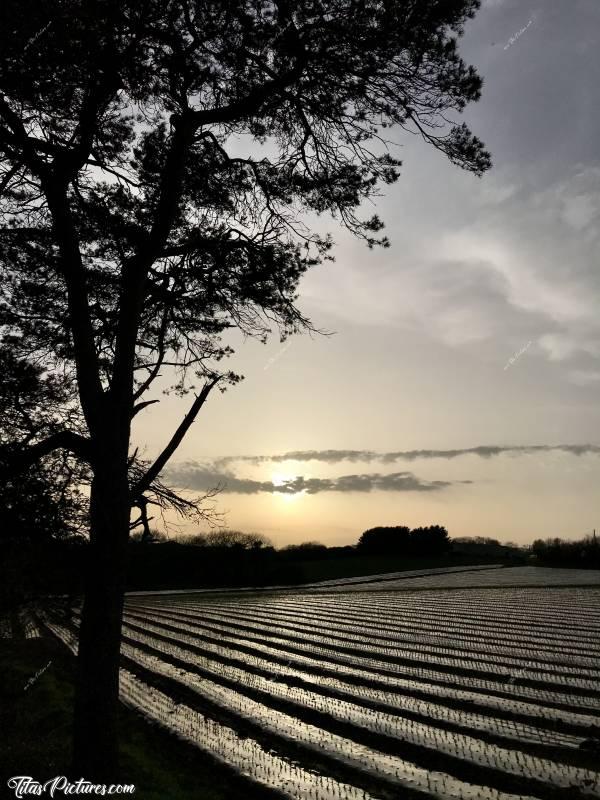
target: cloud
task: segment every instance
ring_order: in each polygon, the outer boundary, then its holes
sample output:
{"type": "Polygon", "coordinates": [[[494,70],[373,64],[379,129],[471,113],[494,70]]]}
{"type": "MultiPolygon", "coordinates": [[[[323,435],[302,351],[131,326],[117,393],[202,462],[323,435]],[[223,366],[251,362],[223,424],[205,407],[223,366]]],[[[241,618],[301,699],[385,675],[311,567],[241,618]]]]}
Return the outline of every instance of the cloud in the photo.
{"type": "MultiPolygon", "coordinates": [[[[550,182],[540,169],[524,173],[512,167],[466,187],[450,176],[451,196],[441,190],[439,199],[423,188],[436,182],[429,175],[430,162],[422,155],[423,176],[405,176],[404,195],[422,198],[416,207],[430,207],[430,214],[420,217],[409,207],[402,206],[408,216],[402,227],[389,226],[394,247],[373,257],[369,270],[356,257],[351,244],[341,241],[338,263],[306,277],[302,293],[315,313],[326,313],[357,326],[381,325],[396,331],[416,331],[450,348],[464,348],[494,357],[511,352],[530,339],[536,344],[530,355],[539,360],[571,362],[568,367],[578,368],[577,358],[600,358],[600,327],[596,300],[600,287],[597,256],[600,239],[600,165],[578,164],[550,182]]],[[[381,216],[393,221],[397,216],[388,199],[381,202],[381,216]]]]}
{"type": "MultiPolygon", "coordinates": [[[[528,329],[540,346],[539,353],[554,361],[571,360],[579,354],[600,357],[600,330],[595,299],[600,288],[597,269],[600,169],[591,168],[583,173],[579,171],[560,182],[538,191],[523,189],[510,203],[491,213],[480,212],[473,223],[439,235],[439,265],[445,263],[451,275],[463,283],[470,264],[474,286],[464,296],[448,290],[438,299],[447,317],[451,309],[459,316],[458,329],[467,331],[470,338],[456,336],[452,326],[438,325],[435,330],[446,344],[457,346],[478,338],[482,341],[498,337],[503,327],[505,331],[528,329]]],[[[431,277],[425,290],[431,292],[431,277]]]]}
{"type": "Polygon", "coordinates": [[[224,488],[228,492],[242,494],[255,494],[261,492],[270,492],[278,490],[271,481],[260,481],[249,479],[239,478],[229,471],[221,472],[213,468],[193,462],[186,462],[179,465],[175,465],[164,471],[163,475],[168,482],[180,488],[204,491],[218,486],[224,488]]]}
{"type": "MultiPolygon", "coordinates": [[[[549,452],[562,452],[576,456],[600,454],[600,446],[591,444],[562,444],[560,445],[518,445],[506,446],[484,445],[470,448],[450,449],[425,449],[401,451],[380,452],[369,450],[345,450],[341,449],[288,451],[282,454],[247,456],[230,456],[217,459],[214,463],[220,467],[235,462],[243,462],[259,465],[267,462],[278,463],[288,461],[304,462],[309,461],[317,461],[332,464],[344,461],[368,463],[372,462],[391,463],[404,460],[411,461],[418,459],[452,459],[463,456],[473,455],[488,459],[505,454],[518,455],[530,455],[549,452]]],[[[588,381],[597,380],[596,373],[588,381]]]]}
{"type": "MultiPolygon", "coordinates": [[[[355,473],[332,478],[306,477],[301,475],[277,482],[240,477],[226,467],[235,462],[258,466],[266,463],[297,462],[319,462],[327,464],[335,464],[346,461],[351,462],[393,464],[399,461],[414,461],[418,459],[453,459],[465,456],[475,456],[486,459],[494,458],[505,454],[519,456],[553,452],[560,452],[574,456],[600,455],[600,446],[591,444],[564,444],[560,445],[517,445],[507,446],[485,445],[470,448],[448,449],[427,449],[381,452],[370,450],[297,450],[280,454],[247,456],[230,456],[217,459],[211,464],[202,464],[192,460],[166,469],[163,477],[178,488],[205,491],[218,486],[226,493],[252,495],[263,493],[296,494],[300,493],[313,494],[324,492],[368,492],[375,491],[398,492],[430,492],[461,484],[473,484],[471,480],[449,481],[442,480],[426,481],[407,471],[388,473],[355,473]]],[[[580,376],[581,382],[593,382],[600,376],[580,376]]]]}
{"type": "Polygon", "coordinates": [[[165,471],[165,476],[168,481],[180,488],[203,491],[220,486],[225,493],[246,494],[250,495],[264,493],[295,494],[299,493],[316,494],[323,492],[366,492],[377,491],[400,492],[425,492],[438,491],[455,484],[471,484],[473,481],[424,481],[410,472],[399,472],[387,474],[373,473],[351,474],[333,478],[307,478],[300,476],[276,483],[237,477],[229,471],[221,472],[210,467],[192,462],[188,462],[165,471]]]}
{"type": "Polygon", "coordinates": [[[596,370],[574,370],[569,373],[570,382],[580,386],[587,386],[594,385],[600,382],[600,371],[596,370]]]}

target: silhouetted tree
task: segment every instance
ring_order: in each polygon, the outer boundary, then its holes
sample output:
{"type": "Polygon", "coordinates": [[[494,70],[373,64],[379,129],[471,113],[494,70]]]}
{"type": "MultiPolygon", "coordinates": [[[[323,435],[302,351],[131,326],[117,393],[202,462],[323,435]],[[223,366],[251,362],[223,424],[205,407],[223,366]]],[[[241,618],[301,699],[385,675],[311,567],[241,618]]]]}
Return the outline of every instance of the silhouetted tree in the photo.
{"type": "Polygon", "coordinates": [[[561,566],[600,569],[600,543],[594,534],[578,540],[564,540],[557,537],[544,540],[539,539],[534,541],[531,548],[532,554],[538,563],[550,566],[561,566]]]}
{"type": "Polygon", "coordinates": [[[483,546],[498,547],[502,546],[499,540],[489,537],[477,536],[473,537],[469,536],[463,536],[461,537],[454,537],[452,541],[458,544],[470,544],[483,546]]]}
{"type": "Polygon", "coordinates": [[[9,540],[22,543],[67,537],[83,530],[87,522],[87,502],[81,490],[88,477],[86,465],[73,458],[67,450],[57,448],[33,463],[2,469],[1,464],[7,461],[8,455],[41,439],[54,436],[67,425],[74,427],[78,424],[77,415],[73,411],[74,392],[71,382],[64,376],[47,371],[26,359],[17,357],[8,347],[0,345],[0,544],[9,540]]]}
{"type": "Polygon", "coordinates": [[[451,541],[452,549],[453,553],[488,559],[500,559],[504,560],[508,559],[512,562],[524,562],[527,557],[526,547],[513,542],[501,542],[495,538],[479,536],[473,537],[463,536],[465,537],[453,537],[451,541]]]}
{"type": "Polygon", "coordinates": [[[451,545],[448,533],[445,527],[438,525],[432,525],[432,526],[416,528],[411,530],[411,535],[412,551],[420,555],[434,554],[436,555],[446,553],[451,549],[451,545]]]}
{"type": "Polygon", "coordinates": [[[358,550],[367,554],[414,555],[440,555],[449,551],[451,546],[447,530],[443,526],[436,525],[411,529],[406,526],[383,526],[370,529],[364,532],[359,539],[357,546],[358,550]]]}
{"type": "Polygon", "coordinates": [[[410,527],[402,526],[380,526],[365,531],[360,537],[357,546],[360,551],[370,554],[387,554],[391,553],[402,554],[406,554],[409,550],[410,527]]]}
{"type": "Polygon", "coordinates": [[[205,534],[205,546],[212,547],[219,547],[257,550],[265,547],[272,546],[270,540],[265,535],[253,532],[247,533],[242,531],[226,529],[221,529],[205,534]]]}
{"type": "Polygon", "coordinates": [[[328,547],[321,543],[311,541],[298,544],[287,545],[280,551],[286,558],[295,559],[314,559],[321,558],[328,555],[328,547]]]}
{"type": "Polygon", "coordinates": [[[177,542],[180,544],[189,545],[198,547],[202,547],[206,546],[206,535],[202,533],[198,533],[194,534],[186,534],[182,536],[178,537],[177,542]]]}
{"type": "Polygon", "coordinates": [[[73,569],[83,561],[78,557],[80,548],[72,548],[74,537],[83,531],[87,522],[87,500],[81,488],[88,478],[88,470],[65,450],[57,450],[32,464],[3,469],[2,464],[10,453],[43,437],[52,436],[65,421],[74,422],[69,412],[69,403],[72,392],[70,382],[60,375],[49,373],[30,361],[18,358],[6,347],[0,345],[0,607],[13,610],[19,603],[32,602],[49,591],[64,592],[66,585],[60,578],[67,565],[73,569]]]}
{"type": "Polygon", "coordinates": [[[220,337],[230,327],[263,340],[275,324],[284,336],[310,325],[294,306],[298,281],[307,268],[328,257],[331,239],[311,234],[300,223],[301,212],[331,212],[371,246],[378,243],[379,218],[361,219],[356,211],[361,202],[398,177],[399,161],[387,153],[381,132],[393,124],[417,133],[454,163],[478,175],[489,167],[489,156],[466,126],[447,121],[480,95],[481,79],[457,55],[457,37],[480,4],[477,0],[363,0],[315,4],[312,0],[203,3],[165,0],[4,0],[0,10],[0,187],[4,224],[0,233],[0,268],[6,288],[0,321],[14,351],[74,374],[85,432],[66,428],[14,454],[23,465],[60,447],[87,464],[91,472],[90,537],[92,552],[81,619],[74,744],[76,773],[90,779],[115,778],[119,654],[125,563],[131,510],[163,470],[214,388],[237,382],[239,377],[218,367],[231,350],[220,337]],[[154,462],[132,472],[131,420],[153,402],[154,380],[167,368],[176,369],[175,390],[195,393],[188,412],[154,462]]]}

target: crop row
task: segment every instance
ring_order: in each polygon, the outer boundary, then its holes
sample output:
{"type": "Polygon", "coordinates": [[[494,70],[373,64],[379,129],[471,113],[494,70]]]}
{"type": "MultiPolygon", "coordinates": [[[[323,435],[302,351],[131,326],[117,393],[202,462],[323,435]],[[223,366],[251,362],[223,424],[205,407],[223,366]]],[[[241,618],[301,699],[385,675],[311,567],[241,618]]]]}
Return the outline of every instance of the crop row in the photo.
{"type": "MultiPolygon", "coordinates": [[[[547,604],[537,607],[531,591],[515,590],[517,591],[491,589],[478,593],[474,591],[456,596],[457,592],[422,592],[395,594],[386,593],[385,598],[376,593],[368,607],[375,608],[383,601],[386,609],[403,610],[408,608],[420,612],[435,609],[440,612],[448,610],[455,611],[459,616],[470,615],[476,610],[479,617],[495,620],[507,613],[511,613],[511,622],[518,626],[540,625],[559,628],[566,622],[576,620],[586,630],[600,630],[597,612],[600,605],[600,592],[588,588],[584,596],[588,601],[587,607],[582,603],[581,591],[557,588],[544,590],[547,604]],[[553,601],[551,607],[547,600],[551,597],[553,601]]],[[[358,605],[356,595],[338,598],[340,605],[358,605]]],[[[310,603],[318,600],[314,595],[306,600],[310,603]]]]}
{"type": "MultiPolygon", "coordinates": [[[[170,648],[183,646],[186,651],[185,659],[190,663],[218,673],[225,669],[234,668],[240,669],[240,680],[247,684],[253,683],[256,675],[260,680],[266,676],[270,686],[274,681],[316,690],[329,697],[338,698],[365,705],[373,709],[405,716],[423,722],[434,721],[438,724],[451,730],[478,730],[495,738],[513,740],[518,742],[550,745],[554,747],[578,747],[583,737],[537,727],[532,724],[449,707],[431,701],[361,685],[351,684],[329,676],[319,675],[246,656],[246,662],[243,654],[224,648],[219,652],[205,654],[195,645],[193,636],[182,638],[165,631],[153,636],[153,646],[166,653],[176,652],[170,648]],[[233,666],[242,663],[244,668],[233,666]]],[[[130,638],[140,641],[140,628],[126,622],[126,632],[130,638]]],[[[493,709],[488,709],[489,713],[493,715],[493,709]]]]}
{"type": "MultiPolygon", "coordinates": [[[[540,611],[532,633],[510,615],[511,603],[519,603],[518,593],[504,594],[504,607],[495,608],[490,594],[485,591],[458,600],[456,615],[441,593],[346,595],[325,596],[288,594],[277,597],[204,597],[201,604],[188,597],[158,603],[151,597],[131,597],[126,604],[123,649],[122,694],[125,701],[235,767],[258,783],[278,788],[291,798],[323,800],[430,796],[447,799],[507,800],[522,791],[529,798],[600,797],[599,773],[580,765],[592,762],[578,746],[597,729],[600,713],[594,656],[598,651],[598,638],[592,618],[580,630],[576,615],[561,611],[554,622],[540,611]],[[568,661],[560,652],[561,645],[570,650],[568,661]],[[569,633],[559,641],[562,622],[569,633]]],[[[591,590],[590,615],[600,595],[591,590]]],[[[547,592],[548,606],[557,593],[547,592]]],[[[565,604],[569,593],[559,592],[565,604]]]]}
{"type": "Polygon", "coordinates": [[[580,730],[598,723],[600,718],[587,714],[582,710],[549,708],[543,703],[525,702],[513,694],[505,693],[499,696],[456,687],[447,683],[438,684],[362,669],[353,663],[343,664],[309,653],[294,653],[234,637],[208,636],[199,637],[194,629],[171,625],[162,620],[128,614],[125,623],[171,642],[187,643],[198,654],[224,662],[238,663],[245,668],[279,676],[292,675],[308,682],[316,682],[320,676],[336,681],[343,681],[357,687],[377,690],[391,698],[396,697],[399,703],[405,697],[415,697],[441,703],[448,701],[455,705],[467,704],[483,714],[500,714],[546,726],[560,724],[571,729],[580,730]]]}
{"type": "Polygon", "coordinates": [[[395,598],[403,604],[408,602],[415,607],[432,602],[435,606],[464,607],[471,607],[475,604],[489,604],[491,611],[496,608],[504,609],[509,608],[521,617],[529,618],[530,614],[552,619],[557,611],[570,617],[589,614],[590,609],[597,607],[600,597],[600,585],[598,588],[582,587],[553,587],[540,589],[535,587],[466,589],[453,589],[450,593],[441,591],[404,593],[399,596],[395,593],[395,598]],[[528,601],[525,607],[516,605],[524,600],[528,601]],[[547,602],[552,597],[552,603],[547,602]]]}
{"type": "MultiPolygon", "coordinates": [[[[134,656],[135,660],[158,675],[164,676],[188,689],[193,689],[201,700],[208,699],[231,717],[232,713],[242,721],[247,721],[262,732],[271,736],[275,753],[279,748],[285,751],[286,743],[305,748],[309,759],[311,751],[320,759],[327,758],[364,775],[365,785],[372,777],[389,783],[398,790],[419,791],[438,798],[478,798],[482,800],[508,800],[514,796],[490,787],[466,782],[441,771],[420,767],[408,760],[374,749],[350,739],[332,733],[317,726],[263,704],[222,685],[188,673],[182,675],[181,671],[161,659],[126,649],[127,653],[134,656]]],[[[588,787],[584,786],[586,793],[591,793],[588,787]]]]}
{"type": "Polygon", "coordinates": [[[332,586],[343,586],[347,587],[364,583],[384,583],[390,580],[405,579],[410,579],[416,577],[436,576],[447,574],[482,571],[491,569],[493,570],[502,569],[503,564],[487,564],[475,566],[471,565],[465,566],[446,567],[401,571],[382,574],[374,576],[363,576],[344,578],[339,578],[304,584],[303,588],[323,587],[332,586]]]}
{"type": "Polygon", "coordinates": [[[395,706],[389,702],[389,695],[381,691],[357,687],[327,678],[315,676],[308,682],[305,673],[300,681],[299,674],[273,672],[260,674],[194,652],[177,639],[161,638],[144,633],[134,627],[126,626],[127,641],[148,646],[163,653],[168,658],[184,663],[186,669],[199,669],[217,679],[224,676],[241,687],[249,687],[267,694],[293,701],[324,713],[340,713],[346,708],[346,716],[356,722],[360,716],[368,720],[364,725],[369,729],[421,744],[441,736],[450,741],[452,749],[465,740],[464,732],[475,730],[517,743],[577,748],[582,738],[537,728],[529,724],[518,723],[458,710],[410,698],[398,697],[395,706]],[[431,727],[434,722],[440,727],[431,727]]]}
{"type": "Polygon", "coordinates": [[[586,730],[600,721],[598,717],[518,700],[511,696],[496,696],[408,679],[396,679],[350,667],[344,668],[334,663],[329,664],[322,659],[298,655],[291,659],[284,653],[270,648],[258,648],[234,641],[228,642],[220,638],[199,638],[192,633],[173,632],[158,622],[154,624],[147,619],[128,616],[125,624],[143,632],[150,630],[155,637],[186,644],[197,656],[210,658],[220,663],[232,663],[260,674],[329,687],[350,687],[354,693],[372,699],[368,692],[375,691],[374,699],[386,698],[392,708],[406,708],[403,703],[412,699],[439,704],[448,711],[453,709],[475,711],[480,715],[488,715],[499,723],[508,720],[554,729],[558,726],[577,735],[585,735],[586,730]]]}
{"type": "MultiPolygon", "coordinates": [[[[446,634],[467,637],[492,638],[504,644],[513,642],[539,646],[550,649],[561,649],[566,641],[578,652],[596,653],[598,649],[598,635],[578,630],[575,622],[571,621],[562,634],[558,631],[522,630],[511,624],[509,613],[499,614],[496,620],[479,620],[477,605],[470,614],[463,617],[446,610],[440,611],[429,609],[414,611],[406,607],[382,606],[353,603],[331,603],[323,599],[305,598],[291,598],[276,602],[237,605],[231,602],[227,603],[229,607],[262,609],[271,613],[291,615],[300,619],[316,619],[329,620],[333,623],[351,620],[359,624],[375,625],[387,632],[428,631],[434,633],[443,630],[446,634]]],[[[181,604],[170,604],[169,608],[186,607],[181,604]]]]}
{"type": "MultiPolygon", "coordinates": [[[[575,642],[586,641],[598,647],[597,630],[588,629],[575,617],[566,618],[558,627],[529,625],[527,621],[513,621],[510,608],[501,610],[487,605],[482,599],[469,609],[453,611],[451,606],[437,607],[433,599],[422,607],[408,603],[398,603],[397,598],[375,595],[372,602],[362,603],[353,598],[336,598],[336,603],[324,597],[289,595],[277,598],[263,598],[259,601],[251,598],[223,598],[221,602],[216,602],[214,598],[202,606],[223,608],[228,607],[239,608],[243,607],[297,613],[305,616],[316,611],[324,616],[342,618],[344,614],[350,614],[359,621],[379,620],[384,614],[389,625],[400,624],[435,625],[439,626],[440,622],[470,631],[477,630],[502,635],[504,630],[511,635],[528,640],[563,641],[565,636],[575,642]],[[489,610],[489,617],[484,616],[489,610]]],[[[197,602],[192,599],[164,604],[145,599],[144,605],[158,605],[162,608],[169,607],[188,607],[197,608],[197,602]]],[[[600,600],[596,610],[600,610],[600,600]]]]}
{"type": "MultiPolygon", "coordinates": [[[[458,587],[483,587],[488,586],[497,587],[542,586],[571,586],[575,585],[586,586],[600,585],[600,571],[529,567],[511,567],[498,570],[466,571],[460,573],[449,573],[417,577],[408,579],[400,577],[394,581],[386,582],[386,589],[409,590],[417,588],[432,588],[436,589],[458,587]]],[[[342,586],[318,587],[318,591],[325,591],[333,593],[342,592],[378,590],[382,587],[377,581],[372,583],[353,586],[342,586]]],[[[307,591],[317,590],[313,588],[307,591]]]]}
{"type": "Polygon", "coordinates": [[[289,797],[299,800],[372,800],[372,796],[364,790],[303,768],[266,750],[250,737],[241,737],[232,729],[176,701],[168,695],[142,681],[130,672],[122,669],[120,675],[120,692],[122,700],[168,730],[208,752],[221,761],[237,769],[239,773],[260,784],[281,790],[289,797]]]}
{"type": "MultiPolygon", "coordinates": [[[[381,615],[375,620],[360,620],[359,615],[351,610],[345,613],[343,609],[329,611],[322,609],[276,605],[256,606],[245,603],[237,605],[228,603],[221,606],[211,604],[202,608],[202,615],[213,612],[234,614],[240,620],[245,618],[268,619],[271,624],[280,623],[300,628],[307,625],[313,628],[320,626],[329,633],[350,631],[359,632],[373,641],[447,645],[471,653],[476,646],[478,652],[510,653],[514,656],[530,655],[532,651],[543,661],[595,667],[600,656],[600,650],[595,640],[585,648],[573,644],[567,654],[563,644],[544,645],[537,640],[525,639],[515,642],[515,634],[508,630],[503,637],[496,631],[491,633],[482,629],[465,630],[441,620],[433,621],[426,626],[416,622],[404,623],[399,621],[399,615],[394,615],[394,621],[387,620],[381,615]]],[[[175,613],[188,613],[197,618],[199,611],[198,604],[175,605],[135,604],[128,603],[128,607],[175,613]]]]}
{"type": "MultiPolygon", "coordinates": [[[[391,675],[409,676],[432,682],[441,682],[472,689],[477,688],[483,691],[498,690],[544,702],[551,702],[588,708],[593,710],[599,707],[598,698],[574,695],[579,688],[571,685],[565,688],[572,693],[557,692],[546,687],[546,682],[534,687],[507,682],[511,679],[505,674],[495,676],[487,673],[481,673],[471,668],[467,659],[462,664],[442,659],[433,660],[435,670],[431,668],[432,659],[402,663],[392,658],[385,660],[370,656],[367,642],[363,650],[342,648],[330,642],[327,637],[307,636],[299,640],[272,635],[265,631],[261,633],[251,633],[233,625],[199,621],[185,623],[172,618],[164,623],[176,631],[191,632],[202,638],[216,635],[237,642],[246,642],[261,646],[269,646],[292,656],[306,654],[315,655],[337,663],[359,666],[363,669],[391,675]]],[[[160,614],[147,612],[146,618],[162,620],[160,614]]],[[[592,686],[597,689],[597,683],[592,686]]]]}
{"type": "MultiPolygon", "coordinates": [[[[237,769],[240,774],[260,784],[277,789],[294,800],[376,800],[367,792],[359,788],[316,773],[266,750],[248,736],[239,736],[235,730],[180,703],[158,689],[142,681],[128,670],[120,669],[120,696],[124,703],[140,712],[146,717],[173,733],[201,748],[223,762],[237,769]]],[[[73,632],[49,622],[48,626],[71,650],[76,651],[76,638],[73,632]]]]}
{"type": "MultiPolygon", "coordinates": [[[[515,655],[514,648],[502,647],[488,641],[478,645],[475,650],[472,642],[468,645],[466,640],[462,647],[432,638],[425,642],[416,642],[412,637],[392,638],[389,633],[384,635],[376,628],[344,622],[326,624],[313,619],[312,623],[307,620],[300,621],[296,618],[276,616],[267,611],[261,612],[243,606],[236,609],[229,607],[217,609],[213,607],[203,608],[201,614],[202,619],[231,620],[243,625],[268,627],[269,632],[310,632],[326,636],[333,641],[363,643],[367,637],[371,651],[402,655],[409,653],[462,657],[467,652],[471,661],[493,664],[497,666],[523,668],[576,677],[600,678],[600,666],[597,659],[570,657],[557,652],[554,659],[531,659],[531,647],[522,649],[523,654],[527,653],[528,657],[515,655]]],[[[170,606],[167,613],[180,618],[192,620],[198,619],[198,608],[170,606]]],[[[154,613],[160,613],[153,607],[154,613]]]]}

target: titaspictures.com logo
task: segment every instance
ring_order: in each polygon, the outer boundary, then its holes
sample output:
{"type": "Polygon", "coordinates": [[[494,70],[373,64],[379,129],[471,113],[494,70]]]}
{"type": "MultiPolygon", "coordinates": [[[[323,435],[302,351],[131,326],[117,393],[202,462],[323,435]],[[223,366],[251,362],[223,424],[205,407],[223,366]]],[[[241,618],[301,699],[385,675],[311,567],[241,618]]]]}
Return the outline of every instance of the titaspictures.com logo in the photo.
{"type": "Polygon", "coordinates": [[[52,798],[60,795],[73,796],[83,795],[90,796],[106,796],[133,795],[135,791],[135,784],[95,784],[82,778],[73,782],[69,781],[65,776],[58,776],[43,783],[38,782],[30,776],[14,776],[7,781],[8,788],[13,790],[15,798],[41,797],[47,795],[52,798]]]}

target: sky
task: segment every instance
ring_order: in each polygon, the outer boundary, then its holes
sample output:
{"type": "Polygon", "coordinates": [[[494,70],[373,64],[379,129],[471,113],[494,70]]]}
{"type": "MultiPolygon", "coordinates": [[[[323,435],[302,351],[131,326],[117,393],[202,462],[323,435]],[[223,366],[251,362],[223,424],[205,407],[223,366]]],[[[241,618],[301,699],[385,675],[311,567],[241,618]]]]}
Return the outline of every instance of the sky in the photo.
{"type": "MultiPolygon", "coordinates": [[[[294,337],[284,343],[240,342],[229,366],[246,379],[223,394],[212,395],[163,477],[172,485],[198,493],[220,484],[217,506],[226,527],[264,533],[277,546],[311,540],[333,545],[355,543],[363,530],[376,525],[446,525],[451,536],[488,536],[521,544],[548,537],[578,538],[600,527],[600,271],[598,267],[600,235],[600,4],[595,0],[485,0],[475,19],[469,22],[459,50],[484,78],[482,100],[469,106],[463,117],[492,153],[494,167],[481,180],[458,169],[416,137],[400,131],[391,134],[403,163],[400,180],[377,199],[375,210],[384,221],[391,248],[370,250],[331,220],[326,226],[336,240],[335,261],[310,270],[301,283],[299,306],[326,335],[294,337]]],[[[135,438],[148,458],[157,453],[185,412],[186,401],[169,395],[136,422],[135,438]]]]}

